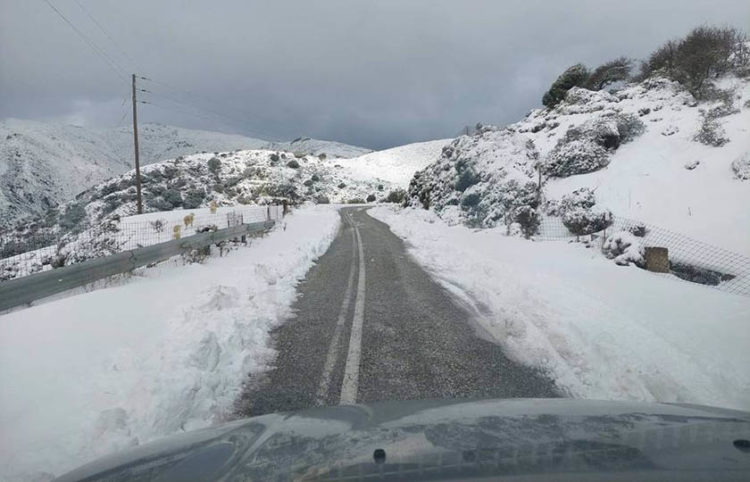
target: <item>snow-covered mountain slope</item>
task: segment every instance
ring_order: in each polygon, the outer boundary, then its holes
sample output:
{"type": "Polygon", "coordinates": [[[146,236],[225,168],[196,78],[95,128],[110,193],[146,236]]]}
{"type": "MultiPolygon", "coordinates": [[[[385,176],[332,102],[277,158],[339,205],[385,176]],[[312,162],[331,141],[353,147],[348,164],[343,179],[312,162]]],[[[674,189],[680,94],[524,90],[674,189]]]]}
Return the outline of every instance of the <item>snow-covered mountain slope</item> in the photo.
{"type": "Polygon", "coordinates": [[[432,208],[446,220],[484,227],[516,223],[534,228],[534,220],[547,215],[560,215],[560,201],[578,188],[588,188],[593,192],[598,208],[670,229],[718,246],[750,255],[750,182],[742,178],[750,159],[750,80],[727,76],[716,83],[714,100],[698,102],[676,82],[657,77],[637,84],[632,84],[613,94],[574,88],[569,91],[566,99],[555,108],[534,110],[519,122],[503,128],[485,126],[472,135],[459,137],[445,148],[439,160],[416,174],[410,186],[410,204],[432,208]],[[543,175],[543,190],[538,192],[539,167],[543,175]]]}
{"type": "Polygon", "coordinates": [[[307,137],[301,137],[291,141],[279,142],[269,142],[262,146],[263,149],[274,150],[278,150],[309,155],[322,156],[325,158],[354,158],[373,151],[372,150],[360,147],[345,144],[334,141],[330,141],[314,139],[307,137]]]}
{"type": "MultiPolygon", "coordinates": [[[[102,181],[131,169],[133,165],[132,127],[91,129],[74,126],[13,119],[0,121],[0,226],[4,226],[28,214],[40,214],[51,207],[68,200],[82,191],[102,181]]],[[[194,130],[154,124],[139,125],[141,161],[143,165],[184,155],[240,149],[262,149],[287,150],[299,153],[317,155],[324,152],[333,157],[358,156],[370,150],[333,142],[308,139],[279,144],[253,138],[207,131],[194,130]]]]}
{"type": "Polygon", "coordinates": [[[341,165],[353,178],[365,180],[377,178],[390,182],[406,189],[415,172],[422,169],[439,158],[443,146],[451,142],[451,139],[439,140],[415,143],[369,153],[355,158],[335,160],[335,164],[341,165]]]}
{"type": "MultiPolygon", "coordinates": [[[[384,200],[395,186],[383,180],[359,180],[349,177],[345,170],[315,156],[296,157],[288,153],[264,150],[246,150],[192,155],[151,164],[142,168],[142,192],[144,213],[152,213],[176,210],[192,210],[211,206],[224,207],[278,203],[283,199],[296,204],[309,201],[321,204],[332,203],[360,203],[384,200]]],[[[48,210],[44,216],[20,221],[5,233],[0,243],[0,279],[10,279],[46,269],[51,265],[66,265],[132,248],[129,240],[119,234],[122,219],[136,213],[135,174],[132,170],[81,192],[75,199],[48,210]]]]}

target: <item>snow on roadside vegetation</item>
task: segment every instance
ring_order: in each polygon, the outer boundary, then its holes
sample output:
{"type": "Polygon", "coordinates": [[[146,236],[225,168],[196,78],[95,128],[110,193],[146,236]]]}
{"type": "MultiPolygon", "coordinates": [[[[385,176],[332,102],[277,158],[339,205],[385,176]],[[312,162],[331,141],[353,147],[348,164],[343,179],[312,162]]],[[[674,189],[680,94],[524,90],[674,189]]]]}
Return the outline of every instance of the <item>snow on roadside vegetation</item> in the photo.
{"type": "Polygon", "coordinates": [[[750,362],[749,298],[724,293],[695,284],[682,282],[636,268],[618,266],[579,244],[556,242],[535,243],[504,235],[504,228],[472,230],[463,226],[448,226],[431,211],[380,207],[369,211],[375,217],[389,224],[394,233],[406,240],[411,254],[445,287],[476,301],[479,323],[518,361],[547,371],[561,388],[573,397],[695,403],[749,410],[750,406],[750,373],[746,369],[750,362]]]}
{"type": "Polygon", "coordinates": [[[26,480],[46,474],[59,474],[97,457],[173,433],[203,427],[222,420],[231,409],[246,374],[263,370],[274,353],[268,345],[268,331],[287,316],[298,283],[317,257],[324,253],[337,232],[339,218],[335,208],[322,206],[299,208],[266,237],[252,240],[248,248],[240,248],[223,257],[211,256],[204,264],[181,265],[171,261],[154,268],[142,270],[124,284],[50,302],[0,316],[0,396],[0,480],[26,480]]]}
{"type": "Polygon", "coordinates": [[[584,188],[594,193],[597,209],[665,228],[728,250],[750,255],[750,185],[746,180],[750,175],[750,80],[728,75],[716,81],[716,99],[699,103],[678,83],[658,76],[625,87],[614,94],[574,87],[554,109],[535,109],[520,121],[505,127],[479,126],[474,134],[457,138],[445,147],[437,160],[416,173],[408,191],[409,205],[432,209],[448,222],[480,227],[517,223],[525,233],[534,232],[544,215],[556,215],[556,205],[567,195],[584,188]],[[539,167],[543,172],[542,192],[538,193],[539,167]],[[707,119],[712,126],[707,136],[702,136],[707,119]]]}

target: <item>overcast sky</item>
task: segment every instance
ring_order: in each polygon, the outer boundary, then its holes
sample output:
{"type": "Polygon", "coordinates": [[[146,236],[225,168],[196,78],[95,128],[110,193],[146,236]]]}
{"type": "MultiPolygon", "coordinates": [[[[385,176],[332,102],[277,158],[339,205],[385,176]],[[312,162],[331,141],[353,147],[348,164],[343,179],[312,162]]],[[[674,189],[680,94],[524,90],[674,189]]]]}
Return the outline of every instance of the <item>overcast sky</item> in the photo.
{"type": "Polygon", "coordinates": [[[750,23],[749,0],[595,0],[494,1],[388,0],[267,0],[48,0],[115,64],[103,59],[43,0],[0,0],[0,116],[62,121],[91,126],[109,126],[130,122],[129,101],[130,79],[123,74],[136,73],[154,80],[139,83],[152,94],[143,93],[139,114],[140,122],[157,122],[280,140],[303,135],[379,149],[415,141],[454,136],[465,124],[512,122],[539,104],[543,91],[566,66],[580,61],[592,66],[621,54],[640,59],[665,40],[685,34],[692,27],[706,23],[746,28],[750,23]]]}

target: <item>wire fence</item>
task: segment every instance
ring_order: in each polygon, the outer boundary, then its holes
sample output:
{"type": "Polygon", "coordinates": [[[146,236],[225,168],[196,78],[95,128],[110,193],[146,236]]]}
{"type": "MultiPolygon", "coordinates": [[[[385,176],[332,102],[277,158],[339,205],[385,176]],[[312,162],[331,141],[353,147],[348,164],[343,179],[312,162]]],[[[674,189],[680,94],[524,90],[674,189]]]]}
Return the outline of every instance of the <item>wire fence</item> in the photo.
{"type": "Polygon", "coordinates": [[[608,237],[617,232],[626,231],[634,234],[641,242],[643,247],[663,247],[668,249],[670,274],[679,279],[710,286],[723,291],[741,295],[750,296],[750,257],[708,244],[654,225],[616,216],[613,220],[613,224],[603,231],[584,236],[577,236],[569,231],[558,217],[548,217],[543,219],[538,233],[533,239],[543,241],[562,240],[595,242],[601,248],[608,237]]]}
{"type": "Polygon", "coordinates": [[[284,212],[282,206],[269,205],[226,208],[219,208],[216,212],[164,211],[125,218],[120,221],[111,220],[92,226],[64,233],[48,232],[20,236],[16,233],[7,233],[0,235],[0,282],[18,278],[104,256],[191,236],[198,233],[213,231],[230,227],[269,220],[279,220],[284,212]]]}

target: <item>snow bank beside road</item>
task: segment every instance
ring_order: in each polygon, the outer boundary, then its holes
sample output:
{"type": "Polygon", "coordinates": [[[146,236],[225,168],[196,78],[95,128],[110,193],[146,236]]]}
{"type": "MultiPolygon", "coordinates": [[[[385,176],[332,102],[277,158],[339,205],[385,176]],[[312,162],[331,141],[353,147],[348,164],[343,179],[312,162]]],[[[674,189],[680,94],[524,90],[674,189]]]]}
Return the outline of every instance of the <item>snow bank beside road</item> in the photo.
{"type": "Polygon", "coordinates": [[[336,234],[339,216],[331,207],[311,207],[297,210],[267,237],[251,241],[250,247],[232,251],[223,258],[211,257],[206,263],[183,266],[171,262],[146,271],[122,285],[59,300],[0,316],[0,480],[29,479],[44,473],[57,475],[99,456],[183,430],[199,428],[221,420],[241,390],[241,384],[246,374],[264,369],[272,353],[268,345],[268,331],[286,316],[295,295],[295,287],[317,257],[323,254],[336,234]]]}
{"type": "Polygon", "coordinates": [[[671,279],[669,275],[657,275],[632,267],[621,267],[581,245],[558,242],[536,243],[502,235],[503,228],[477,231],[461,226],[448,226],[432,212],[409,209],[398,211],[382,207],[368,211],[371,215],[389,224],[393,232],[410,243],[409,252],[440,282],[451,291],[469,296],[477,304],[478,320],[516,360],[548,371],[562,389],[573,397],[695,403],[750,410],[750,324],[750,298],[727,294],[703,286],[671,279]]]}

